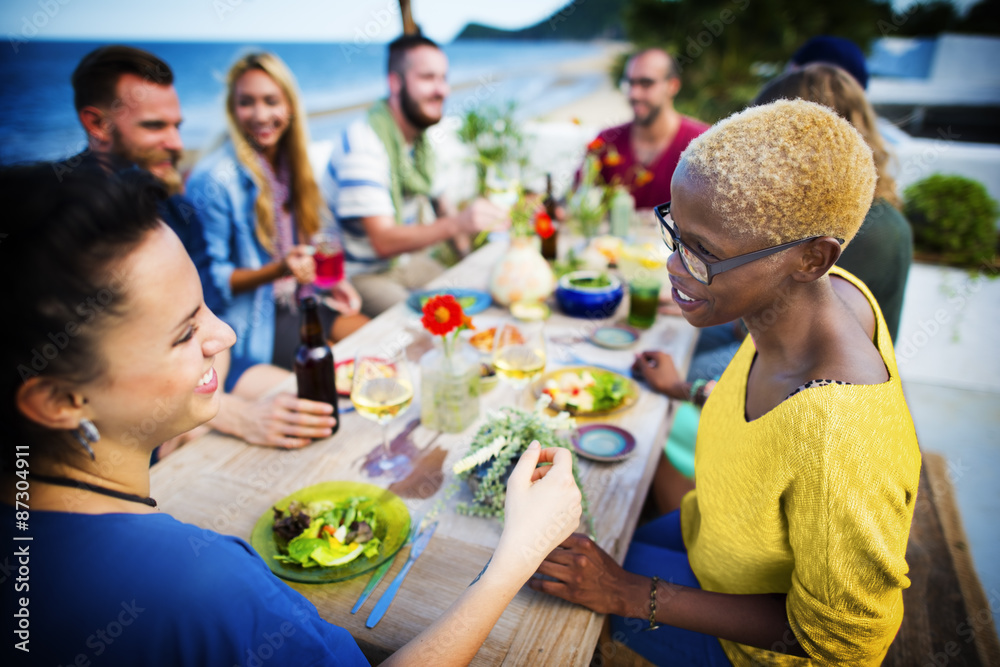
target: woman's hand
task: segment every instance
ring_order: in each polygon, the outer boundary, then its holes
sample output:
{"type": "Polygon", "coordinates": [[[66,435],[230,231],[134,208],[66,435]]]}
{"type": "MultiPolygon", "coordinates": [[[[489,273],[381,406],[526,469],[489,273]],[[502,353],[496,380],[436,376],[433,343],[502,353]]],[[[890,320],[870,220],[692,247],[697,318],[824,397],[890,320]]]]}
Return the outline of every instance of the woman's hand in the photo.
{"type": "Polygon", "coordinates": [[[679,373],[672,358],[669,354],[659,351],[645,351],[636,355],[636,359],[631,369],[634,377],[644,380],[651,389],[671,397],[683,400],[687,399],[684,382],[679,373]]]}
{"type": "Polygon", "coordinates": [[[316,267],[312,249],[306,245],[297,245],[292,248],[286,256],[282,260],[287,269],[295,278],[299,284],[309,284],[315,281],[316,275],[316,267]]]}
{"type": "Polygon", "coordinates": [[[505,506],[505,526],[490,569],[509,568],[511,578],[524,582],[548,554],[578,527],[582,510],[580,493],[572,473],[572,454],[563,447],[541,448],[536,440],[526,449],[511,474],[508,482],[505,506]],[[539,463],[552,463],[551,466],[535,467],[539,463]]]}
{"type": "Polygon", "coordinates": [[[297,398],[293,393],[281,393],[262,398],[256,401],[243,401],[245,407],[242,411],[238,436],[249,443],[256,445],[284,448],[297,448],[310,444],[313,439],[331,436],[336,421],[332,416],[333,407],[326,403],[297,398]]]}
{"type": "Polygon", "coordinates": [[[641,576],[627,572],[610,556],[588,537],[581,534],[573,534],[546,557],[539,567],[536,576],[529,580],[529,587],[581,605],[599,613],[613,613],[624,615],[625,603],[621,594],[629,585],[634,585],[641,576]],[[545,575],[555,580],[543,578],[537,575],[545,575]]]}
{"type": "Polygon", "coordinates": [[[341,314],[349,316],[359,314],[362,304],[362,300],[360,295],[349,281],[345,279],[333,285],[330,289],[330,294],[326,301],[329,307],[341,314]]]}

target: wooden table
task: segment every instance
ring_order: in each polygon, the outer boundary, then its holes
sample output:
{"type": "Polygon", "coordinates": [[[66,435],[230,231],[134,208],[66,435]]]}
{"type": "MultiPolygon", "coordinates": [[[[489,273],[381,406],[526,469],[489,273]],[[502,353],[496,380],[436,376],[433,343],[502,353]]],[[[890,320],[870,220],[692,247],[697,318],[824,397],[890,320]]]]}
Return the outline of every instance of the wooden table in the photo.
{"type": "MultiPolygon", "coordinates": [[[[152,469],[152,493],[164,511],[183,521],[249,540],[253,525],[274,503],[294,491],[322,481],[339,480],[367,481],[385,487],[390,480],[368,477],[361,467],[367,454],[381,443],[378,425],[352,412],[343,415],[337,435],[296,451],[249,446],[240,440],[214,433],[190,443],[152,469]]],[[[342,583],[322,585],[290,584],[311,600],[325,619],[349,630],[370,660],[378,663],[425,628],[457,598],[487,562],[502,530],[498,521],[459,515],[452,510],[455,502],[471,497],[464,487],[447,502],[438,516],[440,525],[423,556],[416,563],[386,615],[373,630],[363,626],[376,601],[405,561],[406,549],[399,553],[391,570],[356,616],[348,613],[370,577],[366,575],[342,583]]],[[[672,420],[666,397],[643,390],[637,404],[626,411],[598,420],[623,427],[636,437],[637,447],[631,456],[617,463],[592,463],[581,459],[581,479],[594,516],[597,542],[621,563],[625,555],[672,420]]],[[[525,586],[509,606],[472,663],[479,665],[589,665],[605,617],[578,606],[535,592],[525,586]]],[[[424,498],[403,497],[414,518],[420,517],[441,499],[453,478],[450,467],[468,451],[468,444],[488,410],[515,403],[528,408],[527,392],[516,393],[502,384],[482,397],[481,419],[462,434],[441,434],[416,426],[409,437],[427,460],[441,460],[444,481],[428,474],[416,488],[424,498]]],[[[376,341],[389,345],[417,341],[409,349],[412,358],[425,346],[417,315],[400,303],[335,347],[335,357],[347,360],[359,345],[376,341]]],[[[626,367],[633,351],[655,347],[669,352],[686,368],[697,333],[680,318],[660,316],[632,352],[620,353],[619,367],[626,367]]],[[[470,256],[431,285],[436,286],[486,288],[491,267],[506,248],[505,244],[491,244],[470,256]]],[[[553,314],[546,324],[547,336],[585,335],[600,323],[564,317],[553,304],[553,314]]],[[[412,363],[417,394],[412,407],[388,427],[393,437],[419,416],[419,376],[417,364],[412,363]]],[[[566,346],[549,343],[549,369],[568,361],[566,346]]],[[[609,359],[587,342],[572,346],[589,359],[609,359]]],[[[507,313],[495,306],[481,315],[483,322],[507,313]]],[[[295,390],[293,378],[278,389],[295,390]]],[[[618,311],[620,318],[627,312],[627,298],[618,311]]]]}

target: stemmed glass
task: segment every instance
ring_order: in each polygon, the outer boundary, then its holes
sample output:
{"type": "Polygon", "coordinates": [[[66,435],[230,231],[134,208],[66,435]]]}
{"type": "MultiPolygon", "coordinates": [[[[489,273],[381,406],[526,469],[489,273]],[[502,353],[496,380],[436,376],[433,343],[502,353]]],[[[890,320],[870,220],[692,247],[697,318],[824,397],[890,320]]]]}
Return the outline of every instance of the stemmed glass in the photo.
{"type": "Polygon", "coordinates": [[[380,471],[391,474],[398,479],[404,477],[410,470],[410,458],[404,454],[392,455],[388,433],[388,423],[405,411],[413,400],[413,385],[408,364],[403,350],[390,350],[379,348],[362,348],[355,357],[351,395],[351,401],[360,415],[380,424],[382,433],[382,448],[376,461],[380,471]]]}
{"type": "Polygon", "coordinates": [[[516,390],[521,390],[543,373],[546,361],[546,350],[543,326],[540,322],[520,323],[507,322],[499,326],[494,339],[493,364],[498,375],[508,384],[516,390]]]}
{"type": "Polygon", "coordinates": [[[516,163],[505,163],[503,164],[493,164],[488,166],[486,174],[486,184],[488,192],[487,198],[498,207],[508,211],[519,199],[520,171],[516,163]]]}

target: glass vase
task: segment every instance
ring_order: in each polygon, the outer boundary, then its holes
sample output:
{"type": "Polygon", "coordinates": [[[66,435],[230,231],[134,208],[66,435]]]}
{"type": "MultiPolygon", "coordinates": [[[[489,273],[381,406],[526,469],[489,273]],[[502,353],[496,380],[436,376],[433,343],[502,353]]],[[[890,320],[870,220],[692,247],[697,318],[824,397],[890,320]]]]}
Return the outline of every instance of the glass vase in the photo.
{"type": "Polygon", "coordinates": [[[420,359],[421,387],[421,423],[427,428],[448,433],[462,432],[478,418],[480,398],[480,364],[478,356],[472,348],[467,345],[444,340],[420,359]]]}

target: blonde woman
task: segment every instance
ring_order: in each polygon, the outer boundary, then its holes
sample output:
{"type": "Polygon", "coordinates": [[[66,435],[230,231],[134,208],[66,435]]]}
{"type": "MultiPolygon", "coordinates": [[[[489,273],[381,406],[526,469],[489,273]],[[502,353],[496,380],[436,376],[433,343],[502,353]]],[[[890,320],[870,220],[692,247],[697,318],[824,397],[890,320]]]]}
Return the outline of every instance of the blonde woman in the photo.
{"type": "MultiPolygon", "coordinates": [[[[298,340],[297,299],[315,279],[315,264],[309,244],[312,235],[325,226],[326,208],[316,184],[307,154],[308,134],[295,80],[288,67],[271,53],[252,53],[238,60],[227,76],[226,110],[230,140],[195,167],[187,190],[203,219],[209,255],[215,260],[213,277],[228,303],[221,316],[238,334],[225,387],[230,391],[248,366],[271,363],[289,369],[298,340]]],[[[335,286],[321,313],[332,340],[339,340],[368,321],[360,312],[360,297],[347,280],[335,286]]]]}

